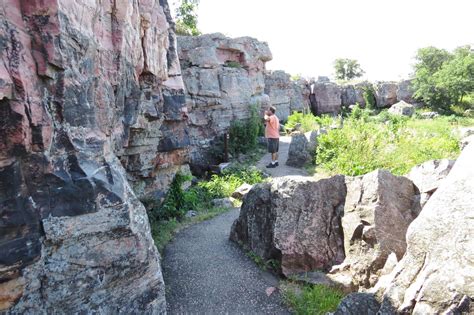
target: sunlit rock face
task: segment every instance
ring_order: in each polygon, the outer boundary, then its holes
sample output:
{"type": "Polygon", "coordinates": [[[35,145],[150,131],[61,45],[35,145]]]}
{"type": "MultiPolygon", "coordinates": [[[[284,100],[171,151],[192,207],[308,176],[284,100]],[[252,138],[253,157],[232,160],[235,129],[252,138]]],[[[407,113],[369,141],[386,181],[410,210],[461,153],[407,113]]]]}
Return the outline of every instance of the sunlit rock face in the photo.
{"type": "Polygon", "coordinates": [[[273,58],[267,44],[250,37],[230,38],[218,33],[199,36],[178,36],[178,53],[182,69],[182,73],[186,89],[186,101],[190,112],[189,115],[191,151],[191,160],[195,165],[212,163],[213,157],[212,151],[216,150],[215,142],[220,139],[233,121],[248,118],[253,104],[260,111],[262,107],[270,105],[270,98],[265,92],[265,63],[273,58]]]}
{"type": "Polygon", "coordinates": [[[0,310],[9,313],[76,313],[87,312],[110,313],[156,313],[165,311],[164,289],[158,253],[150,236],[148,218],[136,195],[163,194],[175,172],[186,166],[189,138],[183,113],[185,99],[171,18],[166,0],[121,1],[5,0],[0,13],[0,218],[0,310]]]}

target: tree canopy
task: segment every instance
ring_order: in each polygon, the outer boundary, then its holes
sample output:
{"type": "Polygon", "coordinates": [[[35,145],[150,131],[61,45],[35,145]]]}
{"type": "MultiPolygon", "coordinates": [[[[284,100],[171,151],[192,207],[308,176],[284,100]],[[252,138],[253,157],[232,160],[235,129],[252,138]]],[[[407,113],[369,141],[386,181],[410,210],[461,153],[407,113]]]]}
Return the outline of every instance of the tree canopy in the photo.
{"type": "Polygon", "coordinates": [[[414,96],[425,103],[429,107],[449,111],[452,105],[459,105],[463,103],[463,98],[467,95],[474,93],[474,52],[470,46],[463,46],[458,48],[451,53],[444,49],[439,49],[435,47],[427,47],[419,49],[416,56],[416,64],[414,65],[415,77],[413,84],[414,88],[414,96]]]}
{"type": "Polygon", "coordinates": [[[179,35],[192,36],[196,36],[201,34],[197,27],[198,18],[197,13],[197,9],[199,4],[199,0],[180,0],[179,5],[176,9],[176,33],[179,35]]]}
{"type": "Polygon", "coordinates": [[[365,72],[361,69],[360,65],[357,60],[344,58],[339,58],[334,61],[335,75],[337,80],[349,80],[357,78],[362,76],[365,72]]]}

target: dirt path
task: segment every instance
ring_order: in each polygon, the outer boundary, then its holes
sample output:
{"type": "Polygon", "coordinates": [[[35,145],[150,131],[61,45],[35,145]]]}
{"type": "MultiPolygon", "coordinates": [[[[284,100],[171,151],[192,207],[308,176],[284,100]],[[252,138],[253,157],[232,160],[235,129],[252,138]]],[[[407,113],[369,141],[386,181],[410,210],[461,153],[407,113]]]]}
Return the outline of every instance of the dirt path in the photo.
{"type": "Polygon", "coordinates": [[[230,227],[239,214],[239,209],[235,209],[210,220],[196,224],[178,233],[174,240],[166,247],[164,255],[163,270],[166,287],[167,310],[169,314],[289,314],[286,308],[282,306],[281,297],[277,291],[267,297],[266,288],[278,286],[278,280],[272,275],[259,269],[242,251],[238,246],[229,240],[230,227]]]}
{"type": "Polygon", "coordinates": [[[280,177],[290,175],[295,175],[308,176],[307,172],[303,169],[296,168],[285,165],[285,163],[288,157],[288,153],[289,147],[291,140],[291,136],[284,136],[280,138],[279,151],[279,166],[275,168],[265,168],[271,161],[271,157],[268,152],[257,164],[257,168],[263,171],[268,174],[272,177],[280,177]]]}

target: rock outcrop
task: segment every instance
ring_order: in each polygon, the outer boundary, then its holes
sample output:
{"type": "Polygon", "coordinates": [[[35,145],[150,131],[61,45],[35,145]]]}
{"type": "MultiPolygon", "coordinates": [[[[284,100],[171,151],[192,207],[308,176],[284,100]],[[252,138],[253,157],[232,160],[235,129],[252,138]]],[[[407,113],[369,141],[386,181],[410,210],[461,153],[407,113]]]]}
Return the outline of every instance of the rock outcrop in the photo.
{"type": "Polygon", "coordinates": [[[288,117],[292,112],[297,111],[309,110],[310,106],[309,101],[309,86],[305,80],[293,81],[290,79],[290,75],[282,71],[267,71],[265,74],[265,92],[270,98],[270,103],[276,107],[278,116],[281,120],[286,121],[288,117]]]}
{"type": "Polygon", "coordinates": [[[344,235],[344,244],[346,259],[341,265],[334,267],[331,273],[348,273],[355,287],[367,289],[374,286],[378,279],[390,253],[395,253],[398,259],[401,259],[406,249],[405,235],[409,225],[417,215],[419,207],[414,197],[417,192],[415,187],[409,179],[401,176],[395,176],[385,170],[377,170],[363,176],[353,177],[346,177],[347,197],[346,195],[342,224],[344,235]]]}
{"type": "Polygon", "coordinates": [[[380,108],[389,107],[397,102],[398,98],[397,99],[398,84],[395,82],[375,82],[374,86],[376,101],[376,105],[380,108]]]}
{"type": "Polygon", "coordinates": [[[341,106],[348,106],[358,104],[362,107],[365,107],[365,100],[363,96],[365,88],[368,88],[372,85],[368,81],[362,82],[355,84],[348,84],[342,86],[342,93],[341,106]]]}
{"type": "Polygon", "coordinates": [[[474,159],[474,144],[470,144],[464,149],[448,175],[427,203],[418,217],[412,223],[407,232],[407,250],[405,255],[393,272],[394,277],[384,295],[381,310],[382,314],[396,312],[421,314],[473,312],[474,285],[474,246],[473,242],[474,228],[473,206],[474,202],[474,169],[471,164],[474,159]]]}
{"type": "Polygon", "coordinates": [[[415,112],[415,108],[412,104],[406,103],[406,102],[402,100],[392,105],[388,110],[388,112],[394,115],[405,116],[411,117],[414,113],[415,112]]]}
{"type": "Polygon", "coordinates": [[[304,133],[300,132],[295,132],[291,134],[291,139],[290,146],[288,152],[288,158],[285,164],[289,166],[300,168],[310,161],[314,158],[317,145],[317,138],[321,130],[304,133]]]}
{"type": "Polygon", "coordinates": [[[329,82],[324,82],[318,81],[311,85],[311,91],[313,95],[313,101],[311,102],[312,110],[316,115],[325,114],[336,114],[341,111],[342,99],[342,90],[340,86],[335,83],[329,82]]]}
{"type": "Polygon", "coordinates": [[[250,250],[266,260],[273,259],[281,263],[281,268],[284,276],[317,269],[328,269],[332,266],[343,261],[344,257],[343,243],[340,221],[346,193],[344,177],[339,175],[331,178],[317,181],[309,178],[301,177],[286,177],[275,179],[270,182],[256,185],[244,198],[239,218],[234,222],[231,230],[230,239],[242,245],[245,249],[250,250]]]}
{"type": "Polygon", "coordinates": [[[5,0],[0,11],[0,112],[0,212],[2,232],[0,236],[0,312],[13,313],[157,313],[165,311],[165,295],[158,254],[151,237],[147,214],[128,181],[139,195],[165,191],[167,182],[187,158],[186,148],[189,143],[182,114],[185,100],[170,13],[166,0],[148,0],[137,2],[81,2],[73,1],[5,0]]]}
{"type": "Polygon", "coordinates": [[[182,68],[182,73],[186,89],[186,100],[189,111],[189,134],[191,146],[191,160],[193,164],[200,165],[212,163],[214,157],[211,153],[215,140],[222,136],[229,127],[232,121],[249,118],[252,105],[256,105],[259,111],[262,106],[270,104],[270,99],[264,92],[265,82],[264,75],[266,62],[273,58],[267,44],[248,37],[244,37],[232,39],[217,33],[198,36],[178,36],[178,53],[182,68]]]}
{"type": "Polygon", "coordinates": [[[440,160],[436,160],[428,161],[420,165],[416,166],[412,168],[407,176],[415,185],[418,188],[421,208],[423,207],[432,195],[438,188],[441,183],[446,177],[449,173],[455,161],[453,160],[444,159],[440,160]]]}

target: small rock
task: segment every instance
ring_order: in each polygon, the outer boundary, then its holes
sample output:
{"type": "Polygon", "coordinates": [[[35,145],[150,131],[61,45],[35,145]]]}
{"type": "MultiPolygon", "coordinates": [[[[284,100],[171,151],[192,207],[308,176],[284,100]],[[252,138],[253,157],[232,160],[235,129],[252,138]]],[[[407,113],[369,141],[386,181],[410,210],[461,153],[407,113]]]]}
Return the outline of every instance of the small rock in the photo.
{"type": "Polygon", "coordinates": [[[410,116],[412,116],[414,114],[415,108],[412,104],[407,103],[403,101],[401,101],[393,105],[389,108],[388,112],[395,115],[410,116]]]}
{"type": "Polygon", "coordinates": [[[272,295],[276,290],[276,288],[274,287],[270,287],[266,288],[266,293],[268,297],[272,295]]]}
{"type": "Polygon", "coordinates": [[[439,116],[440,115],[436,112],[430,111],[432,112],[424,112],[420,114],[421,118],[426,119],[431,119],[435,118],[439,116]]]}
{"type": "Polygon", "coordinates": [[[215,199],[211,201],[211,203],[214,207],[221,208],[233,208],[233,206],[232,201],[228,198],[221,198],[219,199],[215,199]]]}
{"type": "Polygon", "coordinates": [[[198,213],[197,212],[193,210],[189,210],[185,215],[186,218],[189,218],[197,216],[198,213]]]}
{"type": "Polygon", "coordinates": [[[244,196],[248,193],[253,186],[249,184],[245,183],[244,183],[233,192],[231,196],[236,199],[241,200],[242,200],[244,196]]]}
{"type": "Polygon", "coordinates": [[[376,315],[379,309],[380,309],[380,305],[372,294],[364,293],[353,293],[346,296],[340,303],[333,315],[376,315]]]}

